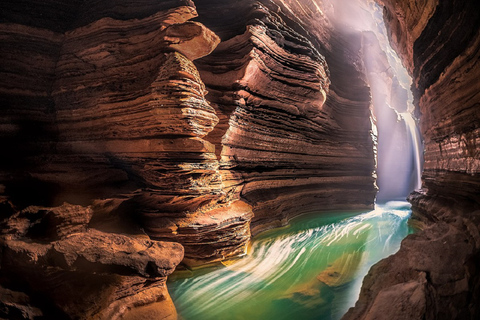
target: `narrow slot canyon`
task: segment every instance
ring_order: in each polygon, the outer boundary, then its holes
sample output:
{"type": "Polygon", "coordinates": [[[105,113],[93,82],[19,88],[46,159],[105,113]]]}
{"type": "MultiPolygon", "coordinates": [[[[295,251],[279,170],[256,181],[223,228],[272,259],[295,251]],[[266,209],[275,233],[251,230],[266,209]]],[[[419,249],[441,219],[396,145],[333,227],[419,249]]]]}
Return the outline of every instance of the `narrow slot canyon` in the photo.
{"type": "Polygon", "coordinates": [[[137,0],[5,1],[0,4],[0,140],[4,150],[0,163],[0,319],[22,319],[480,319],[480,67],[480,15],[474,1],[344,0],[137,0]]]}

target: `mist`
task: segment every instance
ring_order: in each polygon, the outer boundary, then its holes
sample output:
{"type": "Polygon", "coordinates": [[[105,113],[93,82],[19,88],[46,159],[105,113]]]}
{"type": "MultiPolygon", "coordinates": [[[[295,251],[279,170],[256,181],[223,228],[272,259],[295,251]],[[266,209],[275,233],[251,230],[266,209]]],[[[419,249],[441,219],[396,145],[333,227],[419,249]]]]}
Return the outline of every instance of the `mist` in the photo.
{"type": "Polygon", "coordinates": [[[377,195],[377,203],[383,203],[390,200],[404,200],[412,190],[421,188],[421,177],[423,158],[423,145],[418,125],[418,120],[414,115],[413,95],[410,89],[412,80],[397,54],[391,47],[388,40],[387,33],[383,20],[382,8],[372,0],[324,0],[327,9],[325,13],[337,28],[347,32],[362,32],[362,39],[363,61],[368,83],[370,87],[372,99],[372,134],[376,136],[377,167],[376,172],[379,191],[377,195]]]}

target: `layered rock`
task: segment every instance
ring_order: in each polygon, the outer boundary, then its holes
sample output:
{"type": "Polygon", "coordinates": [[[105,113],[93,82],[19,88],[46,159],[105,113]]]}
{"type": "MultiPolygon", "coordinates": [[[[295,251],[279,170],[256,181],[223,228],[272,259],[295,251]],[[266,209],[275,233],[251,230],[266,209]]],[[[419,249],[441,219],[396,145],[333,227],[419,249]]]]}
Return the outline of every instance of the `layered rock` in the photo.
{"type": "Polygon", "coordinates": [[[15,214],[5,222],[1,238],[1,274],[0,279],[2,287],[2,315],[8,318],[32,319],[38,317],[65,319],[109,319],[132,316],[144,312],[138,307],[158,303],[156,312],[170,319],[176,318],[176,313],[165,286],[166,278],[183,259],[183,249],[180,244],[154,241],[150,239],[138,229],[136,234],[121,234],[102,231],[89,227],[93,212],[91,207],[66,204],[56,208],[37,207],[29,207],[15,214]]]}
{"type": "Polygon", "coordinates": [[[203,212],[201,211],[192,215],[181,218],[173,218],[157,219],[155,224],[150,223],[146,229],[149,234],[158,235],[157,237],[163,240],[179,242],[185,247],[185,256],[183,263],[190,266],[196,266],[219,261],[238,256],[244,255],[251,237],[250,228],[250,224],[253,214],[251,206],[242,201],[235,201],[228,205],[220,206],[214,209],[203,212]]]}
{"type": "Polygon", "coordinates": [[[303,18],[293,14],[301,8],[298,3],[246,2],[235,8],[222,2],[197,2],[202,20],[225,40],[211,56],[196,63],[208,85],[210,105],[204,97],[207,92],[192,61],[210,53],[218,44],[218,37],[200,23],[188,21],[197,14],[190,1],[172,1],[157,3],[146,1],[120,7],[114,2],[79,1],[56,7],[53,1],[32,6],[32,19],[24,19],[16,3],[5,2],[3,31],[8,45],[4,47],[5,73],[14,75],[2,88],[7,105],[2,135],[6,145],[12,147],[1,174],[6,196],[20,209],[30,205],[57,205],[65,201],[86,205],[99,198],[126,199],[124,206],[130,208],[149,235],[155,238],[181,242],[186,248],[186,263],[195,264],[220,260],[245,252],[250,233],[250,221],[255,211],[255,231],[284,224],[294,215],[317,210],[367,208],[372,206],[375,192],[373,175],[374,159],[370,115],[370,98],[359,55],[360,35],[351,35],[352,46],[345,50],[344,35],[335,30],[317,7],[310,5],[311,18],[321,18],[317,24],[306,26],[324,31],[312,34],[299,27],[303,18]],[[57,13],[71,15],[70,21],[59,23],[57,13]],[[39,75],[35,77],[25,77],[32,68],[39,75]],[[26,56],[39,57],[34,61],[26,62],[26,56]],[[217,20],[218,10],[226,13],[217,20]],[[21,191],[27,184],[28,192],[21,191]]]}
{"type": "Polygon", "coordinates": [[[422,191],[412,193],[410,197],[414,219],[421,221],[421,230],[405,239],[399,253],[375,265],[365,280],[359,301],[344,319],[370,319],[378,316],[414,319],[475,319],[480,316],[479,301],[479,271],[480,252],[478,211],[480,207],[479,189],[480,181],[478,156],[480,87],[477,80],[480,75],[480,69],[477,65],[480,45],[480,15],[473,1],[428,1],[419,6],[415,3],[407,1],[383,1],[386,22],[389,27],[392,44],[396,47],[413,77],[413,88],[416,104],[420,112],[421,128],[425,143],[425,159],[422,191]]]}
{"type": "MultiPolygon", "coordinates": [[[[34,18],[25,20],[14,3],[4,3],[7,23],[1,26],[8,44],[4,48],[5,74],[14,76],[4,78],[6,83],[2,88],[6,105],[2,136],[7,146],[12,146],[1,172],[6,195],[20,208],[30,205],[57,205],[65,201],[87,205],[95,198],[126,197],[140,222],[151,236],[175,240],[176,232],[166,227],[181,218],[181,224],[197,224],[196,212],[204,215],[208,210],[231,205],[231,199],[224,194],[214,146],[201,138],[210,132],[218,121],[215,111],[204,98],[206,90],[192,61],[211,52],[219,42],[218,36],[198,22],[186,21],[198,15],[191,1],[172,1],[157,3],[146,1],[120,6],[115,2],[81,1],[56,8],[54,1],[33,6],[34,18]],[[68,24],[55,24],[60,13],[71,14],[78,11],[68,24]],[[40,75],[31,78],[26,76],[33,68],[40,75]],[[34,56],[36,60],[28,61],[27,56],[34,56]],[[25,185],[33,190],[22,191],[25,185]]],[[[217,232],[224,232],[226,238],[241,220],[245,234],[249,234],[250,208],[239,203],[233,205],[245,211],[226,210],[217,232]]],[[[239,236],[238,243],[230,240],[231,252],[220,250],[226,254],[209,254],[209,259],[220,260],[246,249],[246,240],[239,236]]]]}
{"type": "Polygon", "coordinates": [[[209,92],[207,98],[215,109],[219,118],[219,123],[206,139],[215,144],[226,192],[251,204],[255,215],[253,219],[254,232],[285,224],[293,216],[307,212],[337,209],[364,209],[372,206],[376,190],[373,181],[374,159],[370,117],[370,97],[359,52],[360,34],[351,35],[352,46],[348,46],[340,31],[334,29],[314,4],[310,8],[294,2],[272,1],[245,1],[233,7],[223,1],[197,1],[199,20],[222,37],[222,42],[212,54],[196,61],[202,78],[209,92]],[[301,8],[311,10],[308,19],[295,15],[301,8]],[[306,30],[321,30],[317,34],[306,32],[306,30]],[[310,25],[301,25],[306,21],[310,25]]]}
{"type": "MultiPolygon", "coordinates": [[[[30,19],[20,13],[22,2],[3,1],[1,31],[5,45],[0,50],[3,76],[0,88],[6,108],[2,109],[1,140],[9,151],[0,168],[2,198],[0,204],[8,220],[3,243],[2,293],[12,299],[4,305],[9,311],[35,315],[49,305],[57,317],[140,317],[160,312],[157,302],[170,303],[164,284],[165,278],[181,260],[181,245],[151,240],[136,227],[137,222],[152,239],[181,243],[185,249],[184,264],[195,266],[244,254],[251,235],[250,224],[255,232],[286,224],[294,215],[314,211],[372,208],[375,195],[375,139],[372,127],[370,90],[363,60],[364,34],[332,24],[324,13],[322,3],[274,0],[231,2],[211,0],[185,1],[74,1],[64,5],[52,0],[32,6],[30,19]],[[38,293],[45,289],[57,292],[79,290],[70,298],[53,293],[39,300],[38,293]],[[20,274],[25,281],[18,288],[6,279],[20,274]],[[52,207],[66,201],[84,206],[52,207]],[[188,21],[197,15],[198,9],[200,22],[188,21]],[[12,261],[21,267],[16,271],[12,261]]],[[[455,140],[473,155],[463,162],[467,168],[477,168],[473,142],[478,136],[473,140],[455,140]]],[[[420,26],[425,24],[421,18],[408,22],[420,26]]],[[[434,176],[431,190],[439,180],[434,176]]],[[[421,36],[414,32],[408,39],[421,36]]]]}
{"type": "MultiPolygon", "coordinates": [[[[21,13],[19,3],[2,2],[2,22],[0,28],[5,45],[1,48],[2,68],[1,93],[3,105],[0,138],[8,154],[2,158],[0,167],[2,219],[6,218],[2,245],[1,284],[10,300],[3,301],[7,318],[20,314],[28,319],[39,314],[52,318],[143,318],[147,316],[175,318],[175,310],[166,290],[165,279],[184,258],[181,244],[152,241],[140,229],[139,224],[154,227],[164,221],[189,217],[190,225],[200,221],[193,213],[199,209],[231,204],[221,199],[223,192],[213,145],[202,139],[218,122],[214,110],[205,99],[205,88],[192,61],[210,52],[220,42],[216,35],[199,23],[186,21],[197,15],[191,1],[139,1],[120,5],[116,2],[80,1],[63,4],[52,0],[30,5],[29,16],[21,13]],[[51,208],[65,201],[82,205],[51,208]]],[[[226,247],[215,259],[239,253],[249,237],[250,208],[237,203],[240,209],[224,215],[220,228],[228,237],[241,221],[246,236],[230,239],[231,253],[226,247]]],[[[216,241],[223,236],[218,231],[216,241]]],[[[167,237],[174,238],[167,229],[167,237]]]]}

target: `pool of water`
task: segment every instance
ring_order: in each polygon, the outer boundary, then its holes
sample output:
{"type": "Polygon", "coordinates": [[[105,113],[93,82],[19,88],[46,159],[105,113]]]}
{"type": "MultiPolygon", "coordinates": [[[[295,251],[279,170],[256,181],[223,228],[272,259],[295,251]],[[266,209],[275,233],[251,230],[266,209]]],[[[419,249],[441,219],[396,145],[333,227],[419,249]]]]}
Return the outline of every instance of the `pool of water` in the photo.
{"type": "Polygon", "coordinates": [[[274,320],[287,319],[339,319],[357,300],[363,278],[373,264],[397,251],[403,238],[412,231],[407,222],[411,212],[409,203],[396,201],[376,206],[375,210],[363,213],[322,213],[305,215],[292,220],[289,226],[260,234],[253,239],[251,249],[248,255],[233,262],[210,268],[204,268],[191,272],[189,277],[185,278],[185,273],[175,273],[170,277],[168,288],[181,319],[188,320],[219,319],[274,320]]]}

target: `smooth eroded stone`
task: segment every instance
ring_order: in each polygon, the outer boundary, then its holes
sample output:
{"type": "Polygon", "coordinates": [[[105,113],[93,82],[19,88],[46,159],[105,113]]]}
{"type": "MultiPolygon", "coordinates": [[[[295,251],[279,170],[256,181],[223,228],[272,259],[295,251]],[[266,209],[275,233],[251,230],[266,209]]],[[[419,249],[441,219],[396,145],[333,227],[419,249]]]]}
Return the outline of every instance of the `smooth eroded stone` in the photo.
{"type": "Polygon", "coordinates": [[[66,263],[67,268],[75,269],[79,267],[100,272],[110,271],[114,273],[118,272],[121,274],[135,273],[145,277],[164,277],[173,271],[175,267],[183,259],[183,250],[182,246],[176,243],[169,243],[143,239],[138,239],[118,234],[106,233],[93,229],[89,229],[86,233],[80,234],[74,234],[62,240],[53,243],[53,255],[58,257],[58,264],[66,263]]]}
{"type": "Polygon", "coordinates": [[[185,258],[182,262],[191,267],[222,260],[245,254],[251,236],[250,231],[250,222],[253,216],[252,207],[242,201],[234,201],[234,202],[215,209],[201,211],[187,216],[183,218],[175,218],[151,217],[146,230],[153,238],[168,241],[178,241],[185,247],[185,258]]]}
{"type": "Polygon", "coordinates": [[[219,37],[209,29],[200,23],[196,22],[184,22],[186,23],[172,25],[166,28],[164,39],[169,45],[167,46],[185,55],[188,59],[193,60],[200,58],[209,54],[213,51],[220,41],[219,37]]]}

